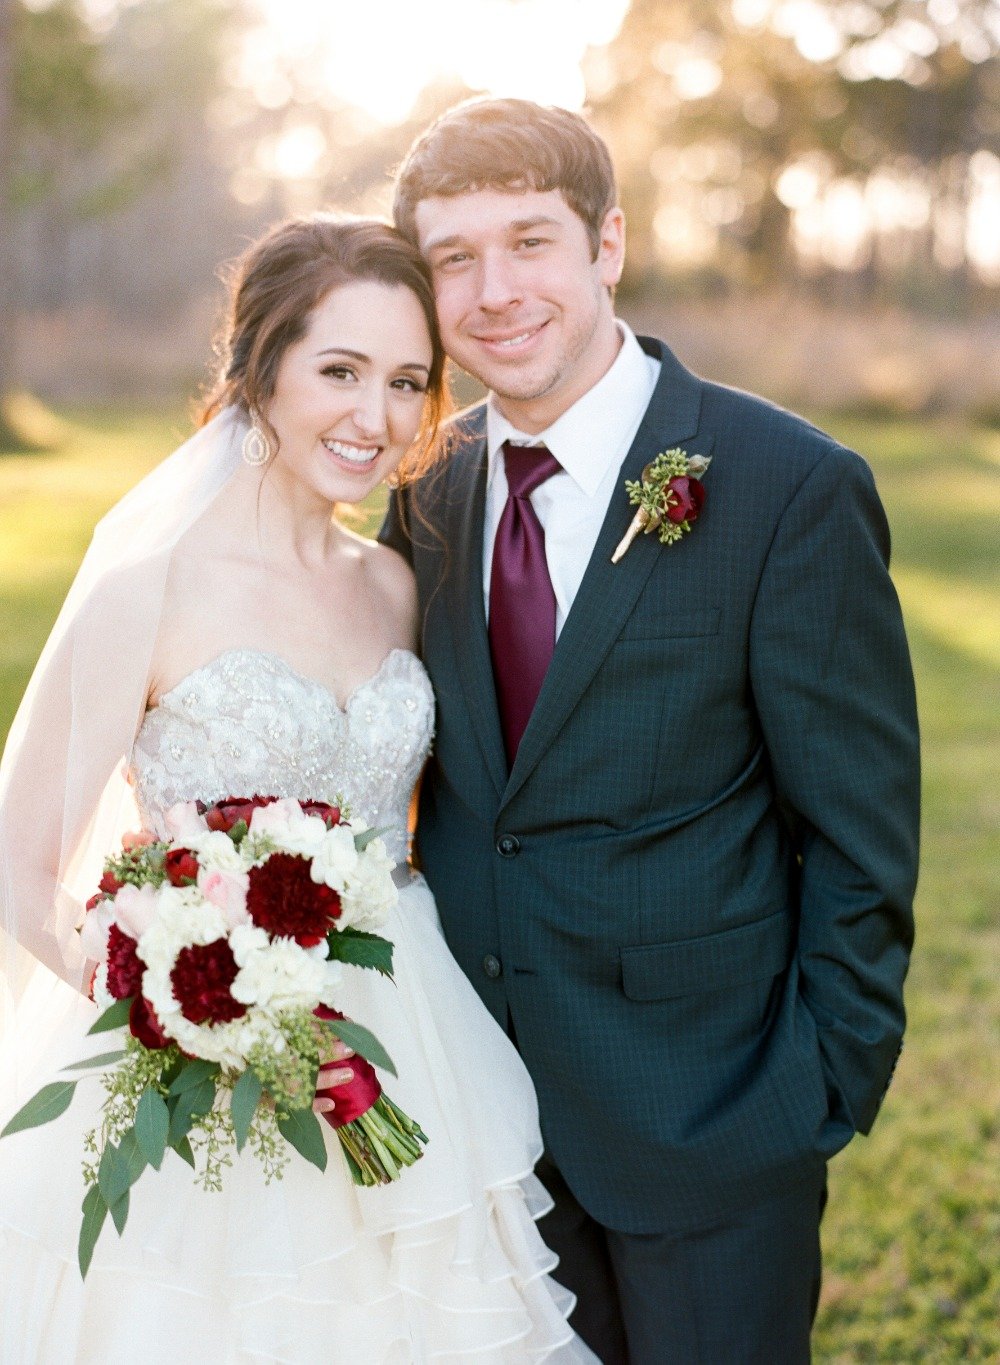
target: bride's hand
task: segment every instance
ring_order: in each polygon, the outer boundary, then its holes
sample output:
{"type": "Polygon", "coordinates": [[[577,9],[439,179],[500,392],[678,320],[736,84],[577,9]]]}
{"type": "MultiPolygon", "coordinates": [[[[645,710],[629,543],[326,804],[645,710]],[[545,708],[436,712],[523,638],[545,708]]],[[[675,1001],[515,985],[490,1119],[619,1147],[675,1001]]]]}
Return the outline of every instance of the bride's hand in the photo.
{"type": "MultiPolygon", "coordinates": [[[[337,1065],[356,1055],[352,1050],[339,1040],[333,1044],[331,1056],[317,1074],[317,1091],[325,1090],[331,1087],[350,1082],[355,1078],[353,1068],[337,1065]]],[[[335,1107],[334,1101],[319,1094],[313,1104],[314,1112],[321,1114],[333,1111],[335,1107]]]]}

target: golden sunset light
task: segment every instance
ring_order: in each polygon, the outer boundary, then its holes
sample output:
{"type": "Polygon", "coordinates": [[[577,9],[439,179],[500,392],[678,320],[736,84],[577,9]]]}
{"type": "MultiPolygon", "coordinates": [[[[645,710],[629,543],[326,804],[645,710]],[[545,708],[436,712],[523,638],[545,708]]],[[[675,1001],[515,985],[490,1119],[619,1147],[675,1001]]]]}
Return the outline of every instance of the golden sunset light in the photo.
{"type": "MultiPolygon", "coordinates": [[[[630,0],[485,0],[425,0],[418,8],[404,0],[378,0],[371,5],[331,5],[322,0],[254,0],[260,22],[248,33],[237,61],[238,79],[265,103],[280,103],[287,85],[281,73],[290,66],[306,77],[318,103],[343,102],[356,106],[383,126],[403,122],[426,86],[448,79],[481,93],[522,97],[572,108],[581,108],[587,95],[581,64],[588,47],[600,47],[616,37],[630,0]]],[[[295,175],[296,152],[289,152],[286,174],[295,175]]]]}

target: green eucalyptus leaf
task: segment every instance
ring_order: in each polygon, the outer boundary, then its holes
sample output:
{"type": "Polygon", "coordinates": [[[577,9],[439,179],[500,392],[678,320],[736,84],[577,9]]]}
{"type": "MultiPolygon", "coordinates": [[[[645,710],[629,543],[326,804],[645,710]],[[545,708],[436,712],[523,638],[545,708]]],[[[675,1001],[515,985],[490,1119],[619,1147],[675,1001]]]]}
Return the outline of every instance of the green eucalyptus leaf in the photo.
{"type": "Polygon", "coordinates": [[[138,1141],[134,1125],[124,1133],[120,1141],[118,1150],[119,1158],[125,1165],[129,1187],[136,1182],[147,1165],[147,1161],[138,1141]]]}
{"type": "Polygon", "coordinates": [[[307,1160],[324,1172],[327,1164],[327,1151],[321,1127],[316,1115],[311,1108],[293,1109],[287,1116],[278,1118],[277,1125],[283,1137],[307,1160]]]}
{"type": "Polygon", "coordinates": [[[126,1193],[130,1184],[130,1167],[128,1158],[120,1155],[118,1147],[112,1142],[108,1142],[103,1150],[98,1169],[98,1183],[102,1197],[111,1210],[126,1193]]]}
{"type": "Polygon", "coordinates": [[[125,999],[117,1000],[108,1009],[104,1011],[90,1028],[87,1034],[92,1035],[108,1031],[126,1025],[129,1021],[130,1012],[134,997],[130,997],[125,999]]]}
{"type": "Polygon", "coordinates": [[[169,1132],[170,1116],[166,1103],[155,1089],[148,1087],[142,1093],[136,1110],[134,1129],[137,1144],[144,1158],[154,1169],[159,1170],[163,1160],[169,1132]]]}
{"type": "Polygon", "coordinates": [[[181,1136],[176,1141],[172,1140],[170,1146],[193,1170],[196,1166],[194,1154],[187,1136],[181,1136]]]}
{"type": "Polygon", "coordinates": [[[83,1216],[78,1245],[78,1260],[82,1278],[85,1278],[91,1263],[95,1246],[108,1212],[108,1207],[97,1185],[92,1185],[85,1195],[82,1206],[83,1216]]]}
{"type": "Polygon", "coordinates": [[[67,1071],[80,1071],[92,1068],[108,1066],[120,1060],[126,1056],[126,1051],[122,1049],[96,1055],[66,1066],[61,1069],[67,1071]]]}
{"type": "Polygon", "coordinates": [[[201,1059],[196,1059],[187,1063],[177,1075],[170,1085],[168,1093],[172,1095],[179,1095],[186,1091],[200,1085],[207,1079],[213,1078],[219,1074],[220,1069],[219,1064],[201,1059]]]}
{"type": "Polygon", "coordinates": [[[374,839],[385,835],[390,832],[389,827],[377,827],[354,833],[354,839],[355,847],[358,852],[363,852],[374,839]]]}
{"type": "Polygon", "coordinates": [[[326,1027],[357,1054],[373,1064],[389,1072],[394,1076],[398,1074],[390,1056],[375,1035],[365,1027],[352,1020],[323,1020],[326,1027]]]}
{"type": "Polygon", "coordinates": [[[20,1131],[42,1125],[58,1117],[68,1108],[72,1100],[77,1080],[52,1082],[43,1087],[12,1117],[0,1133],[1,1138],[20,1131]]]}
{"type": "Polygon", "coordinates": [[[216,1083],[214,1075],[204,1076],[197,1084],[173,1096],[168,1103],[170,1115],[168,1141],[173,1146],[177,1138],[185,1136],[191,1129],[196,1118],[208,1113],[214,1103],[216,1091],[216,1083]]]}
{"type": "Polygon", "coordinates": [[[238,1079],[233,1089],[231,1099],[231,1113],[237,1150],[241,1152],[247,1140],[250,1128],[263,1088],[260,1080],[252,1068],[248,1068],[238,1079]]]}
{"type": "Polygon", "coordinates": [[[123,1233],[129,1212],[130,1198],[128,1189],[110,1209],[112,1219],[119,1236],[123,1233]]]}

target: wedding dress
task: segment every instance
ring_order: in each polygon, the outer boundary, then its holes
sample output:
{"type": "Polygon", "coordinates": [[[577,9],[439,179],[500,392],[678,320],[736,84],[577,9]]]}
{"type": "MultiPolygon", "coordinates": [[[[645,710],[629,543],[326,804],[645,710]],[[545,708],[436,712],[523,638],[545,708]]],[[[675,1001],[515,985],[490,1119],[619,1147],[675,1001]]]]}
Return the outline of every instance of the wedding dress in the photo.
{"type": "MultiPolygon", "coordinates": [[[[75,1260],[83,1186],[83,1134],[94,1126],[104,1093],[97,1079],[81,1081],[70,1109],[53,1123],[0,1141],[0,1363],[34,1365],[272,1361],[407,1365],[440,1359],[486,1364],[594,1360],[566,1325],[574,1299],[548,1276],[555,1265],[534,1224],[550,1203],[531,1171],[541,1149],[533,1087],[512,1045],[488,1013],[445,947],[432,897],[422,877],[411,876],[383,933],[395,943],[395,984],[371,971],[345,967],[342,1009],[377,1032],[400,1072],[386,1079],[387,1093],[419,1121],[430,1140],[424,1157],[391,1186],[359,1190],[351,1182],[334,1133],[324,1122],[330,1164],[323,1174],[293,1153],[283,1179],[266,1186],[255,1157],[235,1154],[221,1193],[200,1190],[189,1167],[169,1151],[160,1172],[146,1171],[132,1190],[130,1215],[121,1239],[107,1221],[85,1283],[75,1260]]],[[[405,864],[407,804],[432,736],[434,705],[427,674],[413,653],[395,649],[342,706],[326,688],[275,656],[252,648],[228,651],[184,678],[144,717],[129,772],[146,826],[164,834],[163,813],[177,801],[259,793],[346,802],[353,813],[384,829],[391,854],[405,864]]],[[[61,1065],[108,1046],[108,1038],[82,1040],[96,1009],[78,997],[57,1036],[21,1077],[17,1095],[2,1091],[3,1120],[61,1065]]],[[[47,974],[34,1005],[37,1019],[49,1014],[51,996],[71,989],[47,974]]]]}

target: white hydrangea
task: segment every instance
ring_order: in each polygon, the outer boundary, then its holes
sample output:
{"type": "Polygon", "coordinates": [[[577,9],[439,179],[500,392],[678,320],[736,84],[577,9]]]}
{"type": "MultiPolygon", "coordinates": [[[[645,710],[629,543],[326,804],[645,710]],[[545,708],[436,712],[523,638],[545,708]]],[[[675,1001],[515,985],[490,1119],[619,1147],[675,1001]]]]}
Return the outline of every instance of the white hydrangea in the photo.
{"type": "Polygon", "coordinates": [[[263,931],[241,927],[233,931],[230,940],[240,970],[231,988],[233,998],[249,1006],[278,1010],[294,1007],[312,1007],[316,1002],[331,1003],[326,997],[334,992],[340,980],[339,964],[326,962],[326,943],[305,949],[293,939],[280,937],[270,941],[263,931]]]}
{"type": "Polygon", "coordinates": [[[169,1031],[185,1051],[209,1061],[218,1062],[222,1067],[232,1071],[245,1070],[248,1055],[255,1046],[262,1044],[272,1053],[283,1051],[286,1046],[284,1037],[266,1012],[251,1012],[239,1019],[216,1025],[200,1025],[191,1023],[179,1011],[171,1018],[169,1031]]]}
{"type": "Polygon", "coordinates": [[[339,893],[343,893],[349,880],[358,866],[359,858],[352,829],[345,825],[337,825],[325,832],[323,841],[314,855],[310,873],[312,880],[318,884],[323,883],[339,893]]]}
{"type": "Polygon", "coordinates": [[[338,927],[364,927],[369,930],[381,926],[398,901],[398,891],[391,876],[395,863],[388,854],[382,839],[376,836],[359,857],[341,896],[342,911],[338,921],[338,927]]]}
{"type": "Polygon", "coordinates": [[[206,830],[187,839],[185,846],[189,848],[196,854],[201,865],[206,869],[227,872],[238,872],[247,870],[252,862],[251,854],[244,846],[245,842],[238,847],[226,832],[221,831],[206,830]]]}

